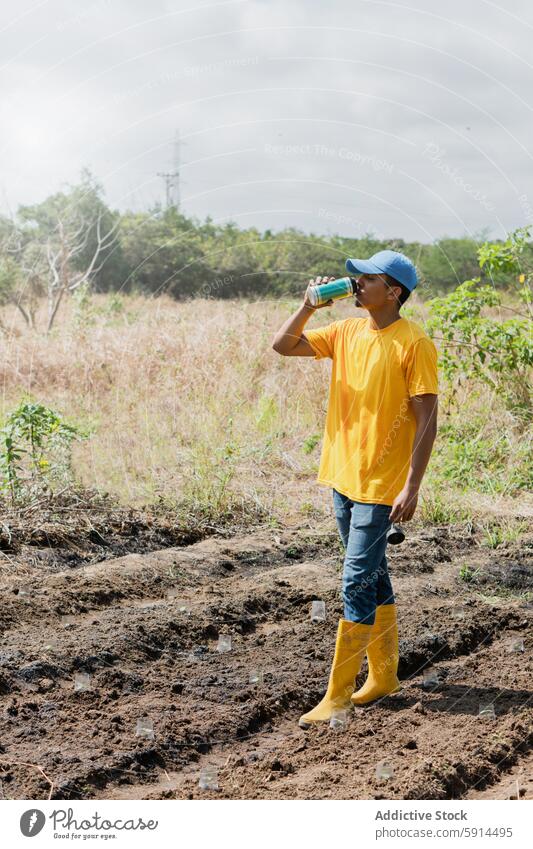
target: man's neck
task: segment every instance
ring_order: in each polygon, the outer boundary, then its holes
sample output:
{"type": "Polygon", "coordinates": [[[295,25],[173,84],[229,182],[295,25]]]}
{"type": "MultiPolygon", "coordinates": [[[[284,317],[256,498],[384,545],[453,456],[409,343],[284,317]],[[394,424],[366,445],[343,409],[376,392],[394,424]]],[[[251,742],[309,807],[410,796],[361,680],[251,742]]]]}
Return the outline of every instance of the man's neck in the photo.
{"type": "Polygon", "coordinates": [[[380,310],[376,310],[368,311],[369,317],[369,325],[371,329],[377,330],[381,330],[396,321],[402,317],[398,309],[395,307],[392,309],[388,308],[384,308],[380,310]]]}

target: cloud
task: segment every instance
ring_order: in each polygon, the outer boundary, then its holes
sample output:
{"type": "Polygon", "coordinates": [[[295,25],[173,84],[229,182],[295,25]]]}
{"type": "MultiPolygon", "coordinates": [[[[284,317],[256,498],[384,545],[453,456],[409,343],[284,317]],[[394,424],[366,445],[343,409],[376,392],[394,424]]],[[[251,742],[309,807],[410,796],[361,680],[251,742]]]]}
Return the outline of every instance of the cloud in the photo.
{"type": "Polygon", "coordinates": [[[424,240],[488,229],[495,235],[525,223],[526,208],[520,200],[531,169],[529,139],[532,113],[529,50],[533,26],[529,5],[515,0],[502,9],[487,0],[441,4],[431,0],[415,8],[410,3],[298,0],[287,5],[280,0],[204,3],[107,0],[56,2],[38,4],[19,3],[17,14],[0,20],[3,54],[1,114],[3,129],[0,185],[11,206],[42,199],[66,181],[74,181],[84,165],[89,165],[104,183],[112,206],[142,208],[165,197],[159,173],[172,167],[172,140],[176,127],[181,131],[181,193],[184,212],[273,229],[290,225],[317,232],[355,233],[356,226],[385,235],[424,240]]]}

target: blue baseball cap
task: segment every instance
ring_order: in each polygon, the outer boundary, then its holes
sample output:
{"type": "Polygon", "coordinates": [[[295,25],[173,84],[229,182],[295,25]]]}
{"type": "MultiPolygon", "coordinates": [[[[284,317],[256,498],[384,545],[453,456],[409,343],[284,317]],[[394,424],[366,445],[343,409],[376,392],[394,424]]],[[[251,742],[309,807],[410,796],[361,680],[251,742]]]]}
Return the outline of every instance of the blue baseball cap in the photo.
{"type": "Polygon", "coordinates": [[[383,273],[388,274],[411,291],[416,287],[418,280],[416,269],[413,263],[402,253],[390,250],[384,250],[376,253],[367,260],[352,258],[346,259],[346,268],[350,273],[373,274],[378,274],[383,273]]]}

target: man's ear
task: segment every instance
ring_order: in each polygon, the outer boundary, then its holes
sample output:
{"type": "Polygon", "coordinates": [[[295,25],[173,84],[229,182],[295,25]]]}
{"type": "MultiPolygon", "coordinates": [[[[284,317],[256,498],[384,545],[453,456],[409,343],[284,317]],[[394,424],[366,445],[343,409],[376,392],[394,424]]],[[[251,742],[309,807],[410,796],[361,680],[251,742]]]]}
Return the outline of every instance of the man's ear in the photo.
{"type": "Polygon", "coordinates": [[[401,288],[393,278],[388,275],[385,275],[385,280],[388,288],[387,297],[389,299],[394,299],[399,305],[399,299],[402,292],[401,288]]]}
{"type": "Polygon", "coordinates": [[[393,285],[389,285],[389,290],[388,295],[392,297],[395,301],[399,303],[399,300],[402,293],[402,290],[400,286],[392,284],[393,285]]]}

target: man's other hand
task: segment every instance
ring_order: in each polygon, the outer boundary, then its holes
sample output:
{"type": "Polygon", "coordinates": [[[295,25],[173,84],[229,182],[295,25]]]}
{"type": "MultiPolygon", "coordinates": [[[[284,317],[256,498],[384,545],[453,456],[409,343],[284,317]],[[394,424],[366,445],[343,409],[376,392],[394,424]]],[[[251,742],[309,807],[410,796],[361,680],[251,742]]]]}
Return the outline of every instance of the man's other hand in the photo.
{"type": "Polygon", "coordinates": [[[394,500],[389,518],[391,522],[398,522],[411,520],[414,515],[417,506],[418,496],[418,488],[405,486],[394,500]]]}

